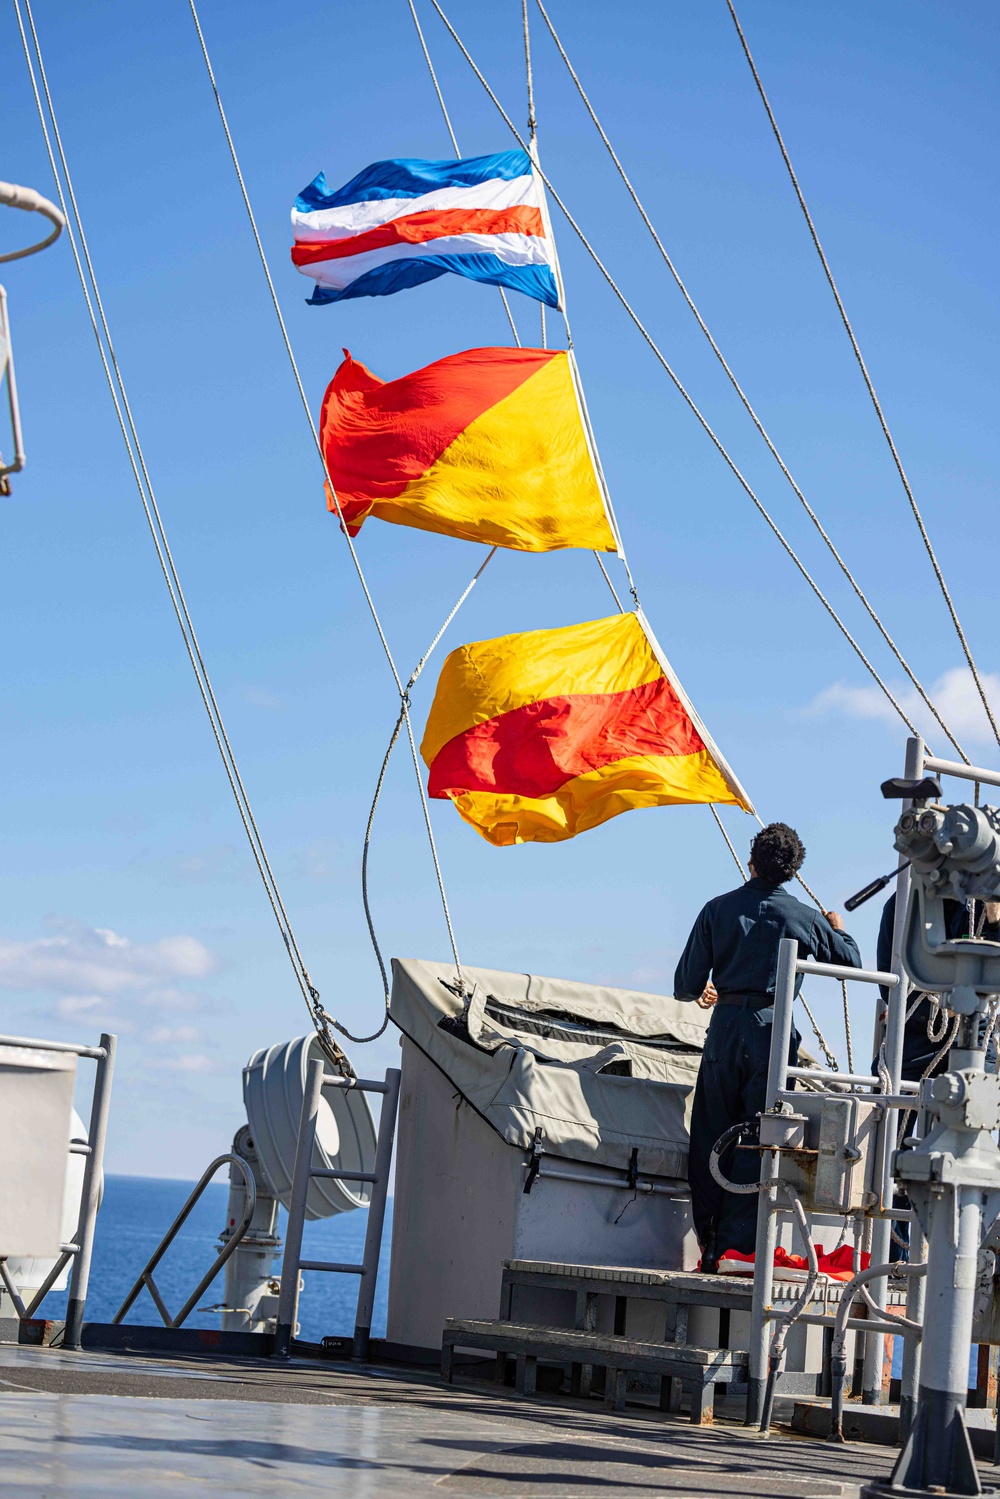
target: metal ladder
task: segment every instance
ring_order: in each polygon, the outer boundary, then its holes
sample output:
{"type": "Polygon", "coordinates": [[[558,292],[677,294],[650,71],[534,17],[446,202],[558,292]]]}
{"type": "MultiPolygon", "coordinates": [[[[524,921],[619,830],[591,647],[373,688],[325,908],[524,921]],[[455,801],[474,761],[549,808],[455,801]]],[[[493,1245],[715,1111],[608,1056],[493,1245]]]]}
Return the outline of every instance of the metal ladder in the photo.
{"type": "Polygon", "coordinates": [[[280,1288],[273,1356],[287,1360],[296,1320],[301,1269],[356,1275],[360,1280],[351,1358],[360,1361],[367,1359],[396,1122],[401,1074],[399,1069],[387,1068],[384,1081],[348,1078],[325,1073],[322,1059],[310,1061],[299,1124],[280,1288]],[[309,1186],[313,1177],[370,1184],[372,1188],[362,1264],[302,1260],[302,1240],[309,1186]],[[314,1167],[312,1163],[322,1088],[354,1089],[383,1095],[373,1173],[314,1167]]]}

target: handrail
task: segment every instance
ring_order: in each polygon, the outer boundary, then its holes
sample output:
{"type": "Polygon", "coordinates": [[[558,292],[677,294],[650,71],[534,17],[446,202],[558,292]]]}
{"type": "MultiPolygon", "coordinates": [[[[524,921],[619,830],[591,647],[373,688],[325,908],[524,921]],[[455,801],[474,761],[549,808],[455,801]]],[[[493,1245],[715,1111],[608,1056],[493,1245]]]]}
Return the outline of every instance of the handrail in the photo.
{"type": "Polygon", "coordinates": [[[926,772],[950,775],[957,778],[976,781],[993,786],[1000,786],[1000,772],[925,755],[923,765],[926,772]]]}
{"type": "Polygon", "coordinates": [[[23,1049],[48,1051],[74,1054],[81,1057],[102,1060],[107,1057],[107,1050],[104,1046],[92,1047],[75,1043],[63,1042],[46,1039],[29,1038],[0,1034],[0,1046],[23,1049]]]}
{"type": "Polygon", "coordinates": [[[212,1281],[243,1239],[250,1225],[256,1206],[256,1186],[250,1166],[239,1155],[228,1153],[218,1157],[209,1165],[136,1281],[112,1320],[112,1325],[118,1325],[130,1309],[145,1284],[165,1325],[170,1328],[180,1327],[212,1281]],[[246,1193],[246,1204],[241,1222],[218,1253],[211,1267],[175,1318],[170,1316],[152,1274],[205,1189],[220,1167],[226,1163],[236,1166],[242,1175],[246,1193]]]}
{"type": "Polygon", "coordinates": [[[48,247],[58,238],[65,226],[65,219],[60,209],[33,189],[6,182],[0,182],[0,204],[28,211],[40,212],[54,226],[46,237],[30,246],[0,255],[0,263],[5,263],[30,256],[48,247]]]}
{"type": "Polygon", "coordinates": [[[899,977],[895,973],[849,967],[844,965],[817,962],[810,959],[797,958],[793,966],[797,974],[829,977],[849,981],[858,981],[890,988],[899,985],[899,977]]]}

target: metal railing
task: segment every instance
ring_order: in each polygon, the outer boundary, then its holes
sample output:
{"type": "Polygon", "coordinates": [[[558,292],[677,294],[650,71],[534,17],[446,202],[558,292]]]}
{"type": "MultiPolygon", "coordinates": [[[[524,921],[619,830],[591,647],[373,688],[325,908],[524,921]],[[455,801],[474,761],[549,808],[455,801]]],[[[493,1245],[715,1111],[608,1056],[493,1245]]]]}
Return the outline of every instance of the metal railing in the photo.
{"type": "Polygon", "coordinates": [[[250,1166],[238,1155],[230,1153],[218,1157],[210,1163],[112,1319],[112,1325],[120,1324],[145,1286],[148,1290],[165,1326],[174,1329],[179,1328],[247,1233],[256,1207],[256,1186],[250,1166]],[[171,1317],[153,1277],[154,1271],[216,1172],[225,1164],[235,1165],[243,1176],[246,1198],[244,1210],[240,1223],[217,1254],[213,1263],[175,1317],[171,1317]]]}
{"type": "MultiPolygon", "coordinates": [[[[799,958],[796,939],[784,938],[779,944],[765,1108],[769,1109],[796,1096],[788,1090],[789,1077],[806,1073],[812,1082],[826,1080],[841,1086],[846,1080],[843,1074],[818,1068],[800,1069],[788,1065],[797,977],[806,974],[838,980],[854,981],[886,987],[894,998],[901,985],[899,973],[858,969],[799,958]]],[[[762,1417],[768,1367],[769,1322],[782,1313],[773,1310],[774,1253],[777,1246],[778,1219],[782,1209],[778,1199],[779,1151],[770,1149],[762,1154],[761,1186],[755,1251],[751,1322],[747,1424],[756,1424],[762,1417]]],[[[875,1148],[874,1185],[879,1209],[886,1200],[885,1181],[891,1182],[890,1166],[893,1110],[912,1107],[916,1101],[910,1093],[900,1093],[896,1076],[897,1091],[890,1095],[872,1093],[872,1101],[884,1105],[875,1148]]],[[[904,1394],[915,1394],[916,1370],[916,1342],[908,1337],[903,1378],[904,1394]]],[[[876,1343],[881,1358],[882,1341],[889,1324],[872,1321],[864,1330],[867,1344],[876,1343]]],[[[833,1319],[806,1313],[796,1320],[811,1324],[832,1325],[833,1319]]],[[[878,1077],[855,1077],[853,1082],[878,1088],[878,1077]]],[[[888,1222],[894,1216],[889,1211],[871,1215],[888,1222]]]]}
{"type": "Polygon", "coordinates": [[[357,1275],[360,1280],[351,1358],[363,1361],[368,1355],[374,1300],[384,1222],[401,1076],[399,1069],[387,1069],[384,1082],[325,1075],[322,1059],[309,1062],[298,1133],[275,1332],[274,1357],[288,1358],[297,1316],[300,1270],[310,1270],[357,1275]],[[302,1241],[309,1185],[313,1177],[368,1184],[372,1186],[362,1264],[302,1260],[302,1241]],[[314,1167],[312,1163],[323,1087],[383,1094],[373,1173],[314,1167]]]}
{"type": "Polygon", "coordinates": [[[46,1279],[27,1305],[16,1291],[7,1269],[5,1258],[0,1258],[0,1275],[20,1321],[31,1319],[72,1257],[73,1261],[62,1347],[73,1350],[80,1349],[84,1314],[89,1282],[96,1220],[102,1194],[103,1166],[117,1036],[104,1032],[97,1047],[55,1041],[0,1035],[0,1046],[67,1053],[97,1061],[88,1132],[90,1141],[70,1141],[69,1152],[86,1156],[79,1218],[73,1243],[62,1244],[60,1254],[46,1279]]]}

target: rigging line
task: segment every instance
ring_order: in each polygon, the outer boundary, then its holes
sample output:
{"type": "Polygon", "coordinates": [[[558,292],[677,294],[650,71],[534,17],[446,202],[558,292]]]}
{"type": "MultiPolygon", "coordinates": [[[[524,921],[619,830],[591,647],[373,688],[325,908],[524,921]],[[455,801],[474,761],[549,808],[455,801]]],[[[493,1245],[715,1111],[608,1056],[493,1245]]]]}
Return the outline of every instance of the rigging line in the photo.
{"type": "MultiPolygon", "coordinates": [[[[537,125],[535,109],[528,6],[527,0],[522,0],[522,20],[525,60],[529,137],[531,149],[533,153],[536,145],[537,125]]],[[[539,301],[541,347],[545,349],[547,345],[545,303],[539,301]]]]}
{"type": "Polygon", "coordinates": [[[801,990],[797,997],[801,1003],[809,1020],[817,1040],[825,1055],[829,1068],[833,1071],[839,1071],[837,1060],[827,1043],[811,1010],[801,990]]]}
{"type": "Polygon", "coordinates": [[[882,430],[907,497],[909,504],[991,727],[1000,745],[1000,731],[928,532],[867,366],[800,185],[771,105],[749,47],[732,0],[726,0],[728,8],[806,223],[882,430]]]}
{"type": "MultiPolygon", "coordinates": [[[[620,177],[682,296],[753,423],[834,559],[899,664],[948,739],[966,763],[971,763],[927,692],[904,657],[784,461],[702,316],[624,168],[575,70],[542,0],[535,0],[557,49],[574,83],[582,101],[620,177]]],[[[521,0],[526,10],[528,0],[521,0]]]]}
{"type": "Polygon", "coordinates": [[[68,236],[92,328],[139,496],[193,673],[256,866],[300,988],[329,1059],[348,1076],[354,1071],[329,1031],[329,1017],[309,976],[275,877],[222,718],[182,590],[146,466],[114,348],[75,195],[44,66],[44,61],[30,3],[26,0],[26,10],[66,184],[94,293],[92,302],[50,137],[19,7],[15,1],[17,22],[48,158],[67,223],[68,236]],[[93,302],[97,307],[108,348],[103,343],[93,302]],[[148,499],[143,484],[144,477],[149,491],[148,499]]]}
{"type": "MultiPolygon", "coordinates": [[[[391,998],[388,974],[376,933],[368,892],[368,867],[373,826],[390,760],[403,725],[404,714],[401,706],[380,770],[369,814],[364,838],[362,860],[362,900],[368,931],[380,973],[384,992],[385,1014],[378,1030],[368,1036],[356,1036],[335,1019],[332,1023],[338,1031],[354,1043],[363,1044],[375,1041],[383,1034],[388,1024],[391,998]]],[[[446,630],[498,549],[494,545],[458,599],[408,679],[405,690],[408,694],[446,630]]]]}
{"type": "Polygon", "coordinates": [[[600,553],[595,550],[593,554],[615,601],[617,607],[620,613],[625,613],[624,606],[623,606],[605,566],[600,553]]]}
{"type": "Polygon", "coordinates": [[[714,804],[709,803],[709,809],[720,831],[742,877],[746,880],[746,871],[725,828],[720,816],[714,804]]]}
{"type": "Polygon", "coordinates": [[[438,854],[410,722],[408,701],[352,539],[345,524],[338,496],[332,480],[287,330],[223,105],[194,0],[189,0],[189,6],[251,229],[300,399],[341,524],[341,528],[398,692],[414,758],[417,785],[433,862],[460,987],[464,987],[461,965],[444,887],[438,854]]]}
{"type": "MultiPolygon", "coordinates": [[[[407,0],[421,48],[456,158],[460,158],[461,154],[456,135],[452,124],[418,17],[413,0],[407,0]]],[[[516,346],[521,347],[521,342],[504,287],[498,287],[499,292],[516,346]]]]}
{"type": "MultiPolygon", "coordinates": [[[[600,459],[575,361],[569,324],[563,295],[563,312],[571,373],[588,444],[620,560],[624,569],[632,597],[637,607],[640,602],[628,563],[600,459]]],[[[457,139],[413,0],[407,1],[423,54],[456,157],[461,154],[457,139]]],[[[539,165],[535,140],[537,131],[534,106],[533,80],[530,57],[530,34],[528,28],[527,0],[522,0],[528,86],[531,145],[530,155],[534,166],[539,165]]],[[[620,612],[624,610],[599,553],[595,550],[594,555],[620,612]]],[[[508,312],[517,345],[522,346],[514,324],[503,287],[499,288],[508,312]]],[[[546,348],[544,303],[540,303],[542,322],[542,347],[546,348]]],[[[561,288],[561,274],[558,279],[561,288]]]]}
{"type": "Polygon", "coordinates": [[[183,593],[147,469],[107,321],[60,134],[30,1],[25,0],[25,8],[66,187],[66,193],[51,141],[18,0],[15,0],[15,13],[48,158],[67,223],[68,236],[92,328],[142,506],[196,682],[252,854],[298,982],[318,1028],[322,1028],[326,1015],[310,980],[276,882],[222,718],[183,593]],[[80,253],[81,247],[93,290],[93,301],[80,253]],[[71,219],[67,205],[67,193],[74,212],[71,219]]]}
{"type": "Polygon", "coordinates": [[[354,566],[398,691],[402,691],[401,681],[357,553],[344,521],[335,487],[331,478],[280,305],[223,105],[194,0],[189,0],[189,6],[232,161],[275,313],[298,392],[337,512],[341,526],[354,566]]]}
{"type": "MultiPolygon", "coordinates": [[[[818,1041],[832,1069],[838,1070],[836,1059],[806,1001],[801,992],[798,996],[802,1003],[818,1041]]],[[[709,809],[744,881],[749,877],[739,857],[714,804],[708,803],[709,809]]],[[[853,1072],[853,1047],[847,998],[846,983],[842,983],[849,1072],[853,1072]]],[[[801,879],[799,881],[811,896],[813,894],[801,879]]],[[[816,897],[812,896],[818,906],[822,907],[816,897]]],[[[762,820],[757,816],[758,823],[763,826],[762,820]]]]}
{"type": "MultiPolygon", "coordinates": [[[[633,308],[540,166],[535,166],[542,180],[584,247],[684,401],[774,535],[902,721],[915,736],[918,731],[810,573],[742,473],[633,308]]],[[[525,145],[517,129],[445,14],[438,0],[430,0],[435,9],[509,129],[524,150],[525,145]]]]}

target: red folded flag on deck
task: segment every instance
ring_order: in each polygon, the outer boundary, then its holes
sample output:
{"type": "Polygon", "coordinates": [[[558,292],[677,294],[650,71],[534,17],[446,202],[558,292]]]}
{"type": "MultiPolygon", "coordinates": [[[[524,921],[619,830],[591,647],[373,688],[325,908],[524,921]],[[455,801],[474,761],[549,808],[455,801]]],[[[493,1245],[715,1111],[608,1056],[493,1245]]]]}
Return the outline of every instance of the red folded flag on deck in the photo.
{"type": "MultiPolygon", "coordinates": [[[[852,1246],[844,1244],[827,1255],[820,1245],[815,1246],[819,1272],[829,1278],[845,1282],[854,1277],[852,1246]]],[[[719,1259],[720,1272],[735,1274],[752,1274],[756,1256],[729,1249],[719,1259]]],[[[780,1246],[774,1252],[774,1269],[780,1270],[809,1271],[808,1261],[804,1256],[790,1253],[780,1246]]],[[[860,1257],[860,1268],[865,1271],[870,1265],[870,1254],[864,1251],[860,1257]]]]}

